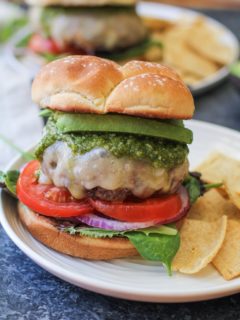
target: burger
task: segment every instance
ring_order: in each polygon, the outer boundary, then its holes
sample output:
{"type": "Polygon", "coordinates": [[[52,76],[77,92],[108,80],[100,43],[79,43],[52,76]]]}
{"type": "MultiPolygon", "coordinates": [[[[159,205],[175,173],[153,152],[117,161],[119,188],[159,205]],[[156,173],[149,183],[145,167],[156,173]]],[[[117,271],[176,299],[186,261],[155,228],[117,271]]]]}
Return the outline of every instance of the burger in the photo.
{"type": "Polygon", "coordinates": [[[93,0],[89,1],[85,0],[27,0],[30,7],[30,20],[34,33],[31,38],[29,44],[30,49],[35,52],[46,56],[53,55],[58,55],[66,53],[79,54],[85,54],[108,55],[112,53],[125,53],[130,48],[131,50],[137,46],[146,46],[147,31],[141,19],[137,14],[135,8],[136,0],[93,0]]]}
{"type": "MultiPolygon", "coordinates": [[[[21,220],[32,235],[47,246],[65,254],[86,259],[106,260],[141,255],[144,259],[162,261],[170,274],[172,261],[180,245],[178,227],[193,201],[190,184],[193,178],[196,183],[198,176],[189,175],[188,146],[192,141],[192,131],[184,127],[182,119],[191,119],[194,111],[194,103],[191,93],[176,73],[169,68],[158,64],[139,61],[132,61],[121,66],[112,61],[93,56],[75,55],[56,60],[44,66],[34,80],[32,87],[32,98],[41,108],[41,115],[47,117],[42,139],[35,149],[35,159],[27,163],[21,172],[17,182],[17,194],[19,201],[19,212],[21,220]]],[[[194,191],[196,196],[196,184],[194,191]]]]}

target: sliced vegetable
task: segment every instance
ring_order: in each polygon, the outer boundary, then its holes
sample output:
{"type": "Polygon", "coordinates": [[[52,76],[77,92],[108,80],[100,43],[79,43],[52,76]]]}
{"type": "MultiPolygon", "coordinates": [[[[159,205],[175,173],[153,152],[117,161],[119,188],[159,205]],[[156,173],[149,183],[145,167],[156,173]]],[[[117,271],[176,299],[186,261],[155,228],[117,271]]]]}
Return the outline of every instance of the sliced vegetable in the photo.
{"type": "Polygon", "coordinates": [[[136,202],[122,202],[124,203],[109,202],[97,199],[90,199],[90,202],[95,209],[99,212],[105,215],[110,217],[121,221],[132,222],[151,222],[155,221],[155,224],[164,224],[176,221],[183,217],[189,208],[189,197],[187,191],[184,187],[180,187],[177,193],[172,195],[162,196],[147,199],[142,201],[136,202]]]}
{"type": "Polygon", "coordinates": [[[167,139],[189,144],[192,142],[192,131],[186,128],[164,121],[148,119],[123,115],[112,115],[78,114],[60,113],[57,116],[57,120],[56,125],[59,130],[64,133],[77,132],[109,132],[128,133],[148,136],[167,139]]]}
{"type": "Polygon", "coordinates": [[[87,200],[77,200],[72,197],[70,193],[67,189],[63,187],[59,188],[52,185],[47,185],[39,184],[36,174],[39,170],[40,164],[37,160],[33,160],[27,164],[21,173],[17,183],[17,195],[19,200],[26,205],[31,209],[37,212],[47,216],[58,217],[73,217],[92,212],[92,208],[89,204],[87,200]]]}
{"type": "Polygon", "coordinates": [[[29,47],[32,51],[36,53],[45,54],[47,53],[57,55],[55,54],[60,54],[62,53],[62,49],[57,45],[55,41],[50,38],[45,38],[39,34],[33,34],[28,44],[29,47]]]}
{"type": "Polygon", "coordinates": [[[144,222],[124,222],[111,219],[105,218],[96,214],[91,213],[75,218],[79,221],[93,227],[100,228],[107,230],[123,231],[130,230],[142,229],[153,226],[157,224],[156,220],[144,222]]]}

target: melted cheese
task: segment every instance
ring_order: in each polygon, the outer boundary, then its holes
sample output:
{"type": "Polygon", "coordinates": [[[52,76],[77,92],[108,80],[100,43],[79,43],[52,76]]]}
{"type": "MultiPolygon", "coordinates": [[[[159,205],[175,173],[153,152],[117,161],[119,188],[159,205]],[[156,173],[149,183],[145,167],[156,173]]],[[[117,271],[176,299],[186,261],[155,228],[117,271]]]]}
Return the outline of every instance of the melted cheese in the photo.
{"type": "Polygon", "coordinates": [[[148,197],[157,191],[164,193],[174,192],[188,172],[188,162],[187,160],[181,165],[171,170],[167,170],[162,168],[155,168],[145,161],[139,161],[126,158],[117,158],[102,148],[96,148],[82,155],[74,155],[65,142],[57,142],[44,151],[42,165],[42,171],[40,177],[40,183],[52,183],[57,186],[68,188],[71,193],[75,198],[80,199],[85,196],[85,191],[96,187],[100,187],[109,190],[115,190],[121,188],[127,188],[136,196],[140,198],[144,198],[148,197]]]}

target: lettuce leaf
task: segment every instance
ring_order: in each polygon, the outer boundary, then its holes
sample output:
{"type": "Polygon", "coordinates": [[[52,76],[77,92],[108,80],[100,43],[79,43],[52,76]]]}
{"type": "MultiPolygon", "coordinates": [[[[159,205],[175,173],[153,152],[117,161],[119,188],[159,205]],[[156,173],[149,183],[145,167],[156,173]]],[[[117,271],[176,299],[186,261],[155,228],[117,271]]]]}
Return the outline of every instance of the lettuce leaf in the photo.
{"type": "Polygon", "coordinates": [[[95,238],[111,238],[119,236],[128,238],[135,247],[139,253],[142,257],[148,260],[154,261],[158,261],[162,262],[170,276],[172,274],[171,267],[172,261],[178,250],[180,245],[180,237],[178,231],[174,227],[165,225],[167,226],[154,227],[142,229],[131,231],[120,231],[106,230],[97,228],[73,227],[64,228],[64,231],[74,235],[78,234],[95,238]]]}

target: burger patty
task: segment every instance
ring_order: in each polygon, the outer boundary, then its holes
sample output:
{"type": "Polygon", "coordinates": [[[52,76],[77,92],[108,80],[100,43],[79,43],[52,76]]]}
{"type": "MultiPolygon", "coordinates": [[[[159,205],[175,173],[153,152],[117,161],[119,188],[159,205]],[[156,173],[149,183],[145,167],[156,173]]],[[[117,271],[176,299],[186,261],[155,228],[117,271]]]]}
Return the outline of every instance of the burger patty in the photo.
{"type": "Polygon", "coordinates": [[[99,187],[97,187],[95,188],[87,191],[87,195],[91,198],[95,199],[99,199],[107,201],[115,202],[116,201],[123,201],[128,197],[132,195],[131,191],[125,188],[118,189],[114,190],[107,190],[103,188],[99,187]]]}
{"type": "Polygon", "coordinates": [[[126,157],[118,158],[114,156],[103,148],[96,148],[84,154],[80,155],[73,154],[71,148],[64,142],[57,141],[46,149],[43,154],[39,183],[53,183],[55,186],[68,188],[74,198],[80,199],[86,196],[89,191],[96,197],[108,200],[120,200],[116,196],[117,192],[122,200],[129,195],[128,191],[135,196],[139,198],[147,198],[156,192],[161,193],[173,193],[178,187],[188,173],[188,161],[186,160],[181,164],[169,170],[165,168],[154,168],[148,161],[130,159],[126,157]],[[111,193],[105,191],[111,191],[111,193]]]}
{"type": "Polygon", "coordinates": [[[78,9],[72,10],[74,9],[44,8],[33,8],[31,11],[31,19],[34,31],[46,34],[56,41],[57,44],[63,49],[68,46],[72,46],[82,48],[88,51],[110,51],[118,49],[123,49],[134,45],[144,40],[146,36],[146,29],[141,20],[134,10],[118,10],[116,9],[109,12],[106,7],[98,9],[91,9],[91,8],[82,10],[78,9]]]}

